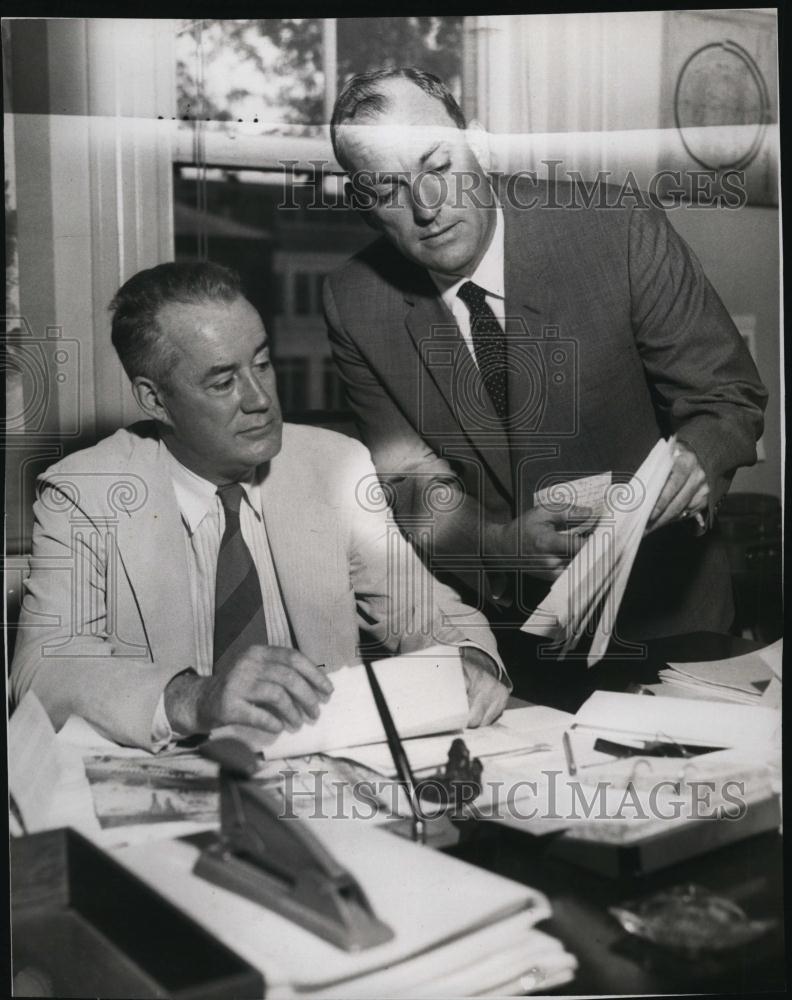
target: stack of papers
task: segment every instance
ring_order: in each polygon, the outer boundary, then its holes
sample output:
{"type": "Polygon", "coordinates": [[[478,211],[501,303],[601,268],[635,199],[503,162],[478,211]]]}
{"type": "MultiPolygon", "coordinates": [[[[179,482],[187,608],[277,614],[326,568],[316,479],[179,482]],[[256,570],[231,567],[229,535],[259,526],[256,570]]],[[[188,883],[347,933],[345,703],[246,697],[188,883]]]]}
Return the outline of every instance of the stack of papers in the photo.
{"type": "Polygon", "coordinates": [[[747,705],[762,705],[768,707],[780,707],[781,680],[782,639],[770,646],[736,657],[714,661],[679,663],[668,663],[668,669],[658,672],[661,683],[657,692],[674,696],[678,691],[687,697],[734,702],[747,705]]]}
{"type": "Polygon", "coordinates": [[[544,601],[534,611],[523,626],[523,631],[548,638],[559,645],[558,655],[563,656],[576,646],[598,614],[587,662],[590,667],[596,664],[606,652],[632,567],[650,515],[672,468],[675,443],[672,439],[659,441],[628,484],[612,484],[605,493],[605,510],[578,553],[554,583],[544,601]]]}
{"type": "Polygon", "coordinates": [[[395,931],[391,941],[354,953],[345,952],[273,912],[193,875],[198,848],[181,840],[116,850],[113,856],[259,970],[265,978],[268,998],[305,997],[341,998],[372,997],[435,997],[473,995],[517,995],[533,991],[542,993],[573,978],[576,961],[557,940],[534,926],[551,915],[548,900],[536,891],[381,830],[348,821],[327,819],[306,821],[336,859],[356,877],[378,917],[395,931]]]}

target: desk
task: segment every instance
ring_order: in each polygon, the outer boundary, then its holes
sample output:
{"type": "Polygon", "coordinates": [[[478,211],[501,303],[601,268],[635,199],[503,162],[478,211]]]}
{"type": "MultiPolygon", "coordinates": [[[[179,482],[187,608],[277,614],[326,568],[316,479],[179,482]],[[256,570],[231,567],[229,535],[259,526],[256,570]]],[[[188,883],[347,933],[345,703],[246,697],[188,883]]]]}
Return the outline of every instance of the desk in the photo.
{"type": "MultiPolygon", "coordinates": [[[[486,822],[466,823],[462,841],[447,852],[476,866],[527,884],[545,893],[552,903],[553,918],[539,926],[557,938],[578,958],[579,968],[574,982],[554,992],[560,994],[652,994],[672,992],[726,992],[740,994],[784,989],[784,956],[781,836],[767,833],[646,877],[618,880],[598,876],[548,856],[553,835],[540,838],[486,822]],[[681,959],[628,936],[606,909],[667,887],[694,882],[739,904],[750,917],[778,920],[776,928],[749,946],[693,961],[681,959]]],[[[657,680],[657,669],[668,660],[715,659],[748,651],[761,645],[727,636],[702,633],[649,643],[646,656],[637,661],[607,660],[578,677],[578,686],[569,686],[570,701],[577,707],[595,689],[624,690],[631,681],[651,682],[657,680]]]]}
{"type": "MultiPolygon", "coordinates": [[[[550,897],[554,918],[540,926],[555,936],[578,958],[579,966],[574,983],[548,994],[641,994],[681,992],[723,992],[741,994],[785,989],[782,841],[780,834],[764,834],[648,876],[622,880],[603,878],[546,855],[552,837],[533,837],[488,823],[479,823],[451,853],[469,862],[533,886],[550,897]],[[692,961],[675,957],[626,934],[606,908],[664,889],[692,881],[737,903],[750,917],[777,919],[777,927],[752,945],[692,961]]],[[[625,690],[629,682],[651,683],[657,681],[657,670],[668,661],[720,659],[761,648],[761,643],[713,633],[698,633],[648,642],[646,656],[638,660],[605,660],[590,671],[572,670],[564,706],[574,710],[596,689],[625,690]]]]}
{"type": "Polygon", "coordinates": [[[549,837],[537,838],[483,822],[470,838],[448,852],[467,861],[537,888],[550,898],[554,917],[538,926],[559,939],[578,958],[579,966],[574,982],[556,991],[560,994],[659,994],[683,992],[723,992],[741,994],[784,989],[783,899],[781,835],[766,834],[641,879],[615,881],[586,872],[546,856],[549,837]],[[778,927],[749,946],[689,962],[630,937],[607,911],[607,907],[686,882],[695,882],[739,904],[750,917],[778,919],[778,927]]]}

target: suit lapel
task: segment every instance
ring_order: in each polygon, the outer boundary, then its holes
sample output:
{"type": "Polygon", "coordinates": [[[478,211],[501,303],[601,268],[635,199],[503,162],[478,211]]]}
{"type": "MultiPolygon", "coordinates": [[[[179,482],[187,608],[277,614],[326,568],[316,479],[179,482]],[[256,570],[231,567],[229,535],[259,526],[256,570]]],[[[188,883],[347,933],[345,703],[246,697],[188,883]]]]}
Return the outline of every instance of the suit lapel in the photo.
{"type": "Polygon", "coordinates": [[[185,548],[184,531],[167,465],[164,445],[155,441],[144,441],[135,448],[126,470],[135,488],[128,491],[118,490],[115,505],[118,509],[118,554],[139,608],[153,658],[163,664],[196,665],[195,628],[185,548]]]}
{"type": "MultiPolygon", "coordinates": [[[[334,618],[333,583],[338,577],[340,556],[339,549],[341,534],[338,524],[334,522],[332,510],[315,503],[300,490],[301,475],[289,475],[292,460],[287,450],[288,442],[286,438],[283,451],[273,460],[260,488],[262,511],[269,544],[282,596],[297,648],[313,662],[333,662],[337,660],[335,636],[338,630],[334,618]]],[[[343,572],[348,576],[345,553],[343,572]]]]}
{"type": "MultiPolygon", "coordinates": [[[[470,352],[461,335],[453,316],[445,306],[428,274],[426,293],[416,294],[412,292],[405,296],[406,309],[405,322],[420,363],[414,367],[420,378],[432,383],[443,398],[453,418],[507,494],[511,495],[513,490],[508,440],[470,352]]],[[[428,398],[423,384],[419,390],[419,411],[430,420],[428,398]]]]}
{"type": "Polygon", "coordinates": [[[531,505],[533,489],[542,473],[557,465],[563,438],[576,434],[576,354],[569,344],[571,332],[561,329],[557,302],[550,293],[548,239],[552,239],[552,233],[538,233],[539,209],[519,209],[505,201],[504,206],[504,269],[507,327],[508,384],[510,406],[513,417],[512,442],[513,470],[518,510],[531,505]],[[558,351],[550,342],[558,339],[558,351]]]}

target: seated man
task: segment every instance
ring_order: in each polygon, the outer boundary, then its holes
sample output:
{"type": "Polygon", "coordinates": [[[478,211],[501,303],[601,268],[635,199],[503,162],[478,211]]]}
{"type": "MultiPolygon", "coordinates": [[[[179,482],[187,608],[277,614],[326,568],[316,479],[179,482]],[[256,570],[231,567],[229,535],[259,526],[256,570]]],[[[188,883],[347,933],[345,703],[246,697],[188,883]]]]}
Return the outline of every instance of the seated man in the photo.
{"type": "Polygon", "coordinates": [[[509,684],[485,619],[428,575],[381,505],[366,502],[376,475],[364,447],[334,432],[282,423],[265,329],[233,272],[209,263],[169,264],[139,272],[120,289],[113,302],[112,339],[142,411],[149,418],[55,464],[41,477],[34,511],[33,550],[10,681],[16,701],[32,688],[58,728],[75,713],[118,742],[156,750],[173,740],[237,722],[275,733],[316,717],[334,688],[326,672],[374,652],[408,652],[437,642],[460,646],[469,696],[471,725],[490,723],[503,711],[509,684]],[[359,648],[359,627],[372,643],[359,648]]]}

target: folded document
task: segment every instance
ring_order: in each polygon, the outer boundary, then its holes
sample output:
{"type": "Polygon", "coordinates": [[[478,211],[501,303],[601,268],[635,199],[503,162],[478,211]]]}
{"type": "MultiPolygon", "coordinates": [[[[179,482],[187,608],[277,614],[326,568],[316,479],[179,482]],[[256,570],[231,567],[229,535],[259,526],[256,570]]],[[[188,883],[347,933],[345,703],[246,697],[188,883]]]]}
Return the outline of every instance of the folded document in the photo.
{"type": "MultiPolygon", "coordinates": [[[[388,704],[399,734],[403,738],[453,731],[464,728],[469,712],[466,688],[459,650],[448,646],[435,646],[416,653],[381,660],[372,665],[388,704]]],[[[323,705],[318,719],[306,721],[297,732],[284,731],[276,736],[249,727],[227,726],[214,731],[212,737],[234,736],[243,740],[270,759],[304,756],[313,753],[385,741],[386,737],[363,664],[341,668],[330,675],[334,690],[328,702],[323,705]]]]}

